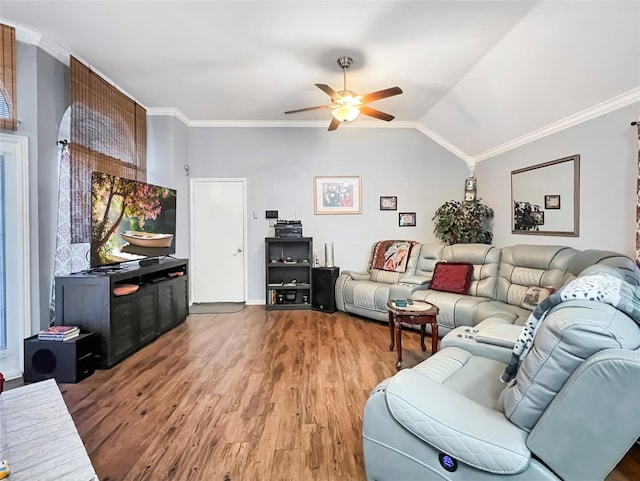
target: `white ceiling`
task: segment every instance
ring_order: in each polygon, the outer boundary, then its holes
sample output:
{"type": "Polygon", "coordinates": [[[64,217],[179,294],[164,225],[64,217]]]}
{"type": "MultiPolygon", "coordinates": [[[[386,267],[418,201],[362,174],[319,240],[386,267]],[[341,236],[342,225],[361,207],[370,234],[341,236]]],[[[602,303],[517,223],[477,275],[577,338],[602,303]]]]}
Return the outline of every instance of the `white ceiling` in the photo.
{"type": "Polygon", "coordinates": [[[0,0],[0,21],[29,30],[17,33],[55,54],[71,53],[102,73],[154,113],[173,112],[189,125],[292,125],[309,126],[328,125],[331,116],[325,109],[285,116],[283,111],[328,103],[328,97],[313,83],[325,83],[341,91],[343,75],[335,60],[345,54],[355,58],[347,78],[350,89],[363,93],[399,85],[405,94],[375,102],[371,106],[396,116],[394,122],[356,120],[354,126],[415,127],[468,162],[482,159],[552,132],[640,100],[640,1],[484,1],[146,1],[52,0],[48,1],[0,0]]]}

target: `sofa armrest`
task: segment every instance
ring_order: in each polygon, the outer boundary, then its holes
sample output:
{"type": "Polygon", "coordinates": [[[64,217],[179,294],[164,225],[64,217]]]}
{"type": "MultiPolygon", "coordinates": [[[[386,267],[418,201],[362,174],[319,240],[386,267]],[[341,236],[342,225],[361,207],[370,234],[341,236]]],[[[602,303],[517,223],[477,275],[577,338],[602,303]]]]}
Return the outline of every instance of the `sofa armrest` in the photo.
{"type": "Polygon", "coordinates": [[[346,270],[341,273],[348,276],[352,279],[355,280],[370,280],[371,278],[370,273],[368,272],[358,272],[347,270],[346,270]]]}
{"type": "Polygon", "coordinates": [[[386,394],[387,404],[392,416],[402,425],[416,436],[437,449],[469,465],[488,472],[503,474],[517,474],[529,465],[531,454],[526,444],[527,432],[510,422],[503,413],[481,405],[414,370],[408,369],[396,374],[388,384],[386,394]]]}

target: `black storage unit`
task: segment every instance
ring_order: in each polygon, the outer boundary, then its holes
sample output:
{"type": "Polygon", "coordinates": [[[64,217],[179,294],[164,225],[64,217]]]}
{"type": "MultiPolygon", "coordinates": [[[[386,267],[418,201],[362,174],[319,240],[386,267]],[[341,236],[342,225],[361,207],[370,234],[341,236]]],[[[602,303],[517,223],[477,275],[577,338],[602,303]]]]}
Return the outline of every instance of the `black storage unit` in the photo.
{"type": "Polygon", "coordinates": [[[312,267],[311,261],[313,254],[312,237],[271,237],[265,239],[266,271],[266,309],[309,309],[311,305],[312,287],[311,273],[312,267]]]}
{"type": "Polygon", "coordinates": [[[135,352],[158,336],[183,322],[188,314],[188,260],[162,259],[158,264],[143,266],[125,264],[121,270],[88,271],[56,278],[56,323],[60,325],[78,325],[82,330],[95,333],[97,337],[97,367],[108,368],[135,352]],[[120,296],[114,295],[114,289],[127,283],[139,286],[136,292],[120,296]]]}
{"type": "Polygon", "coordinates": [[[312,270],[312,283],[313,287],[312,300],[312,309],[328,313],[333,313],[336,311],[335,292],[335,287],[336,281],[339,275],[339,267],[314,267],[312,270]]]}
{"type": "Polygon", "coordinates": [[[92,333],[84,333],[72,339],[64,341],[39,340],[37,335],[24,339],[24,373],[23,378],[25,382],[37,382],[55,377],[58,383],[76,383],[92,374],[95,368],[95,361],[94,357],[96,336],[92,333]]]}

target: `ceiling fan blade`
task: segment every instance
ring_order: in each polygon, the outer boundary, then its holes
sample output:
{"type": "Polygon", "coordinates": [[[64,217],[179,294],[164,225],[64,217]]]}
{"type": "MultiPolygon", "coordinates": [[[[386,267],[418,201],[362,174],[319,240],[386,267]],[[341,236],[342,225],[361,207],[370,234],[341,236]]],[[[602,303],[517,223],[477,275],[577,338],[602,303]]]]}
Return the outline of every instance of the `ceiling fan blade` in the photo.
{"type": "Polygon", "coordinates": [[[341,96],[334,90],[329,86],[325,84],[315,84],[316,86],[322,90],[328,95],[329,95],[331,99],[337,100],[341,98],[341,96]]]}
{"type": "Polygon", "coordinates": [[[331,122],[329,126],[328,131],[332,131],[337,129],[339,126],[341,122],[336,119],[332,117],[331,122]]]}
{"type": "Polygon", "coordinates": [[[395,117],[391,115],[369,107],[365,106],[361,106],[359,109],[362,114],[382,120],[387,121],[392,121],[395,117]]]}
{"type": "Polygon", "coordinates": [[[331,105],[324,105],[322,106],[317,106],[305,108],[294,110],[284,112],[285,114],[289,114],[302,112],[307,111],[319,109],[333,108],[333,106],[331,105]]]}
{"type": "Polygon", "coordinates": [[[393,96],[398,95],[403,93],[402,88],[397,87],[390,88],[365,94],[361,96],[363,103],[367,103],[378,100],[393,96]]]}

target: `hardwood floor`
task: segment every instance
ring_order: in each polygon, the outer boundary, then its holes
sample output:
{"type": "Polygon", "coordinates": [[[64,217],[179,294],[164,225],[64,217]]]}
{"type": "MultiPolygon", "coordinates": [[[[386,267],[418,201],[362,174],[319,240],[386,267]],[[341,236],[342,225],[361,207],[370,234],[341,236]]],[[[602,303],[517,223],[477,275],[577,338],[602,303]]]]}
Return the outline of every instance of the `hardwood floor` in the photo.
{"type": "MultiPolygon", "coordinates": [[[[60,388],[101,481],[226,480],[292,480],[364,480],[361,429],[363,407],[371,389],[381,380],[395,373],[396,352],[388,352],[389,333],[387,325],[338,313],[329,315],[313,311],[266,311],[261,306],[249,306],[237,314],[190,315],[187,321],[110,370],[98,371],[78,384],[61,384],[60,388]]],[[[628,481],[640,479],[640,448],[634,446],[607,481],[628,481]]],[[[429,355],[419,350],[419,332],[403,332],[405,367],[414,365],[429,355]]]]}

